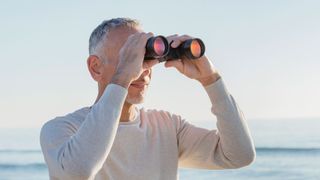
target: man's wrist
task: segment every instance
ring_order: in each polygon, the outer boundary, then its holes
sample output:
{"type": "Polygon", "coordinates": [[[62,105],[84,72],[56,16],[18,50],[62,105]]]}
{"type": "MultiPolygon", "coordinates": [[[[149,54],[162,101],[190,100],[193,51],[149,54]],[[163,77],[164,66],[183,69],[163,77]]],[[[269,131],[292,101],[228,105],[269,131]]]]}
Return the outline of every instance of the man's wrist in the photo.
{"type": "Polygon", "coordinates": [[[116,84],[121,86],[127,89],[128,89],[129,85],[130,87],[131,80],[127,78],[125,77],[127,76],[122,75],[121,77],[120,75],[116,73],[112,78],[110,82],[110,84],[116,84]]]}
{"type": "Polygon", "coordinates": [[[202,78],[197,79],[202,85],[203,86],[207,86],[214,83],[220,79],[221,77],[217,72],[209,76],[202,78]]]}

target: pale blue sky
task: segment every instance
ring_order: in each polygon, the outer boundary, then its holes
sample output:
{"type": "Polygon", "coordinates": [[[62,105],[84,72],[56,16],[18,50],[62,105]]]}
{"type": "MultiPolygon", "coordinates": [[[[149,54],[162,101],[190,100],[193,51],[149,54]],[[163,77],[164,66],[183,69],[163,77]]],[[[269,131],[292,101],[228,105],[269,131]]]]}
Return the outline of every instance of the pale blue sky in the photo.
{"type": "MultiPolygon", "coordinates": [[[[307,117],[320,117],[320,22],[320,1],[275,1],[215,1],[211,0],[203,1],[171,1],[167,0],[159,1],[74,1],[30,1],[2,0],[0,7],[0,53],[1,57],[0,76],[1,83],[0,100],[1,117],[0,127],[39,127],[46,121],[54,117],[66,114],[82,107],[91,105],[94,101],[97,93],[97,87],[87,71],[86,60],[88,53],[88,39],[91,32],[102,20],[114,17],[132,17],[140,20],[145,30],[164,35],[176,34],[187,34],[202,38],[207,48],[206,54],[221,73],[228,88],[235,98],[248,119],[290,118],[307,117]]],[[[154,68],[153,78],[145,104],[146,108],[164,109],[181,115],[190,121],[196,123],[213,119],[210,110],[209,100],[200,84],[181,75],[173,69],[165,69],[161,63],[154,68]]]]}

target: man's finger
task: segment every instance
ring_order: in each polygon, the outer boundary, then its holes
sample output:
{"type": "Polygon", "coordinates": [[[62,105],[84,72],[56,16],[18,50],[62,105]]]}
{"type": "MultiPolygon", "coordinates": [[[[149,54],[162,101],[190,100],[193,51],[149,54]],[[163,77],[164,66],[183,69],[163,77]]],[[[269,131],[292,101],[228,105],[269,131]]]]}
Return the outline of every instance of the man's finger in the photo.
{"type": "Polygon", "coordinates": [[[183,64],[182,60],[179,59],[179,60],[166,61],[164,65],[165,65],[166,68],[171,67],[175,67],[179,72],[183,73],[183,64]]]}
{"type": "Polygon", "coordinates": [[[167,36],[166,38],[170,44],[176,37],[177,39],[178,35],[178,34],[174,34],[174,35],[167,36]]]}
{"type": "Polygon", "coordinates": [[[189,39],[192,39],[192,37],[188,35],[182,35],[184,36],[179,36],[173,39],[173,44],[172,42],[171,47],[176,48],[177,47],[183,42],[189,39]]]}
{"type": "Polygon", "coordinates": [[[148,33],[144,33],[139,40],[139,44],[140,44],[145,47],[148,39],[152,37],[153,35],[154,34],[150,32],[148,33]]]}
{"type": "Polygon", "coordinates": [[[159,63],[159,60],[157,59],[153,59],[155,60],[147,60],[143,62],[143,69],[149,69],[153,67],[155,65],[159,63]]]}

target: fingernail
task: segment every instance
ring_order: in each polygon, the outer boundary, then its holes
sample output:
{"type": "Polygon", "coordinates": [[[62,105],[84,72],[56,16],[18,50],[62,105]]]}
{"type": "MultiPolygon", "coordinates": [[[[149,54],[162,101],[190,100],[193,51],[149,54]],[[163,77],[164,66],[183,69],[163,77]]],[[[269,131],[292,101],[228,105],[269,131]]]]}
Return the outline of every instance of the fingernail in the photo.
{"type": "Polygon", "coordinates": [[[176,46],[176,42],[174,41],[171,45],[171,47],[175,48],[176,46]]]}

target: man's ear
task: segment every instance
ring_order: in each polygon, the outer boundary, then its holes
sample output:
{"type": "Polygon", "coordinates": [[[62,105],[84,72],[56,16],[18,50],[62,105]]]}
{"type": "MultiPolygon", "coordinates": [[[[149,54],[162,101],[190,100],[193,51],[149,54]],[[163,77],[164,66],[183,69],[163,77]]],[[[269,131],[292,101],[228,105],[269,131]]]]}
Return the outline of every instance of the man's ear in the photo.
{"type": "Polygon", "coordinates": [[[95,81],[100,81],[102,77],[103,72],[102,72],[103,70],[103,66],[102,68],[103,64],[102,59],[101,60],[98,56],[94,55],[90,55],[87,60],[87,66],[90,73],[92,77],[95,81]]]}

